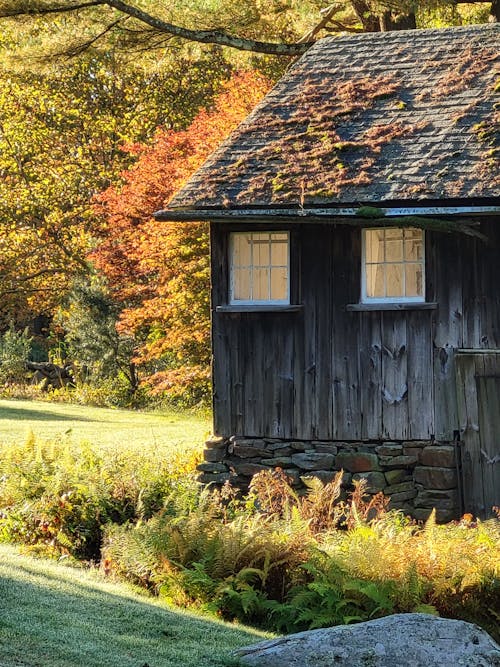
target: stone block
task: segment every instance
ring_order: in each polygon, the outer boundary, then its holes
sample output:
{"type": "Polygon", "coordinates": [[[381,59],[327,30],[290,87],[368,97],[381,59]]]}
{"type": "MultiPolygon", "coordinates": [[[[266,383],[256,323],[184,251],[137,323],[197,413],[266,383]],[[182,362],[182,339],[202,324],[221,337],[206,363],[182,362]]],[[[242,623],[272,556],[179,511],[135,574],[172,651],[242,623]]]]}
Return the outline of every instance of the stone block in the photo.
{"type": "Polygon", "coordinates": [[[293,486],[300,486],[301,484],[300,473],[296,468],[288,468],[284,470],[284,473],[290,478],[292,487],[293,486]]]}
{"type": "Polygon", "coordinates": [[[385,456],[395,456],[403,454],[403,448],[402,444],[392,443],[385,443],[375,447],[375,451],[378,455],[385,456]]]}
{"type": "Polygon", "coordinates": [[[207,463],[202,463],[197,466],[197,470],[201,472],[213,473],[228,472],[228,469],[226,465],[222,463],[212,462],[205,462],[207,463]]]}
{"type": "Polygon", "coordinates": [[[289,456],[294,450],[290,447],[290,443],[281,441],[275,442],[270,442],[266,440],[266,450],[273,454],[277,453],[281,456],[289,456]]]}
{"type": "Polygon", "coordinates": [[[334,455],[337,454],[338,448],[337,446],[331,443],[325,442],[313,442],[312,444],[315,451],[319,453],[330,453],[334,455]]]}
{"type": "Polygon", "coordinates": [[[289,456],[275,456],[277,457],[270,458],[265,460],[265,464],[269,466],[283,468],[292,464],[292,458],[289,456]]]}
{"type": "Polygon", "coordinates": [[[445,510],[446,509],[454,509],[458,507],[458,494],[456,489],[448,490],[426,490],[428,489],[420,491],[414,501],[415,507],[428,508],[433,508],[445,510]]]}
{"type": "Polygon", "coordinates": [[[357,473],[353,475],[353,481],[358,481],[362,479],[366,480],[367,484],[366,489],[367,493],[375,494],[383,490],[386,485],[385,477],[383,473],[375,471],[365,472],[357,473]]]}
{"type": "Polygon", "coordinates": [[[348,472],[357,473],[373,471],[379,471],[380,469],[379,461],[377,455],[373,453],[358,452],[352,451],[340,451],[335,458],[335,468],[348,470],[348,472]]]}
{"type": "Polygon", "coordinates": [[[457,478],[456,471],[450,468],[417,466],[414,471],[414,481],[421,484],[427,489],[452,489],[457,487],[457,478]]]}
{"type": "Polygon", "coordinates": [[[228,452],[242,459],[251,458],[258,456],[264,457],[273,455],[269,452],[264,448],[260,448],[252,446],[235,444],[228,446],[228,452]]]}
{"type": "Polygon", "coordinates": [[[424,448],[421,453],[420,460],[421,465],[428,466],[450,468],[454,468],[456,464],[455,455],[455,448],[451,445],[432,445],[424,448]]]}
{"type": "Polygon", "coordinates": [[[384,495],[392,495],[396,493],[400,493],[410,491],[416,491],[414,481],[409,481],[396,484],[384,487],[384,495]]]}
{"type": "Polygon", "coordinates": [[[204,461],[209,462],[218,462],[222,461],[225,457],[227,453],[226,446],[221,447],[216,447],[208,449],[204,449],[203,454],[204,461]]]}
{"type": "Polygon", "coordinates": [[[305,441],[293,441],[289,443],[291,448],[296,451],[302,452],[306,451],[313,450],[313,446],[311,442],[305,441]]]}
{"type": "Polygon", "coordinates": [[[391,469],[406,468],[410,468],[414,466],[418,463],[418,457],[411,455],[399,455],[397,456],[380,456],[380,463],[384,468],[391,469]]]}
{"type": "Polygon", "coordinates": [[[226,439],[224,437],[214,436],[205,441],[205,447],[208,448],[214,448],[224,447],[227,443],[226,439]]]}
{"type": "Polygon", "coordinates": [[[252,477],[256,474],[264,470],[270,470],[270,467],[254,462],[239,462],[231,461],[230,467],[233,469],[236,474],[248,477],[252,477]]]}
{"type": "Polygon", "coordinates": [[[332,454],[324,453],[318,453],[309,451],[307,452],[299,453],[292,455],[292,461],[294,465],[303,470],[322,470],[332,468],[335,458],[332,454]]]}
{"type": "Polygon", "coordinates": [[[384,473],[388,485],[398,484],[399,483],[407,480],[409,476],[408,470],[402,469],[396,469],[392,470],[389,470],[384,473]]]}
{"type": "Polygon", "coordinates": [[[413,488],[413,489],[397,493],[391,494],[391,500],[394,502],[402,502],[410,500],[415,498],[417,494],[417,490],[413,488]]]}

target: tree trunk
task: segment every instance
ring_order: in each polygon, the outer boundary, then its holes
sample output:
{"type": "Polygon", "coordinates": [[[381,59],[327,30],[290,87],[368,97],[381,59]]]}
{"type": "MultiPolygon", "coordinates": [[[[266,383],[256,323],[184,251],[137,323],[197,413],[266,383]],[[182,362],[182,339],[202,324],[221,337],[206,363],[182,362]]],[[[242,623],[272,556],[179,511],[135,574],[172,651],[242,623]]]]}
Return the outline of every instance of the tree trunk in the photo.
{"type": "Polygon", "coordinates": [[[389,10],[380,17],[380,30],[384,32],[389,31],[397,30],[416,29],[416,18],[414,13],[405,14],[394,16],[389,10]]]}
{"type": "Polygon", "coordinates": [[[363,26],[364,31],[369,32],[378,32],[381,30],[379,17],[372,13],[368,4],[363,0],[351,0],[351,5],[363,26]]]}

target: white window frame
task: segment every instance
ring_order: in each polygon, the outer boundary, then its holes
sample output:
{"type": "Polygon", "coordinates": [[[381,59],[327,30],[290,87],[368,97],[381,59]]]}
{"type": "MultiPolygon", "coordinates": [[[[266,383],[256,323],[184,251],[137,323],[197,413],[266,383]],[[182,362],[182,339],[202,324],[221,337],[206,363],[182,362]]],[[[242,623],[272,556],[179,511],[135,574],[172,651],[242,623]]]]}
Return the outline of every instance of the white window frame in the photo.
{"type": "MultiPolygon", "coordinates": [[[[371,297],[367,295],[367,271],[366,242],[366,232],[373,231],[391,229],[411,229],[409,228],[386,228],[362,228],[362,260],[361,283],[361,302],[365,304],[416,303],[426,303],[426,275],[425,236],[425,230],[420,230],[422,233],[422,258],[419,262],[422,266],[422,294],[417,296],[399,296],[371,297]]],[[[414,261],[407,261],[403,258],[402,262],[387,262],[387,264],[399,263],[403,265],[417,263],[414,261]]],[[[384,261],[379,264],[386,264],[384,256],[384,261]]],[[[384,240],[384,253],[385,251],[385,238],[384,240]]],[[[402,275],[405,276],[405,271],[402,275]]]]}
{"type": "MultiPolygon", "coordinates": [[[[229,251],[230,260],[229,263],[229,305],[290,305],[290,232],[286,230],[274,230],[270,231],[266,230],[250,231],[231,232],[230,236],[229,251]],[[283,299],[238,299],[234,298],[234,239],[238,236],[251,236],[254,234],[269,234],[271,244],[273,234],[286,235],[287,250],[286,265],[274,265],[269,263],[268,268],[287,268],[287,276],[286,297],[283,299]]],[[[250,272],[250,283],[252,286],[253,280],[253,270],[255,267],[252,256],[249,268],[250,272]]],[[[271,295],[271,271],[269,271],[269,285],[268,294],[271,295]]],[[[251,252],[253,255],[253,246],[251,252]]]]}

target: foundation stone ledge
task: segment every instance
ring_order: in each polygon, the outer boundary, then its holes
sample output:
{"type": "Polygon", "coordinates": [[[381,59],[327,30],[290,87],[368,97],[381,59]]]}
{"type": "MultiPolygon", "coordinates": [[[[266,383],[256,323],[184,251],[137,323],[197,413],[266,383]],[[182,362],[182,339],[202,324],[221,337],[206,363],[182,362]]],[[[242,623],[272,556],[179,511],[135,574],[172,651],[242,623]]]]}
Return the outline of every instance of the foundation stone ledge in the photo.
{"type": "Polygon", "coordinates": [[[391,494],[391,500],[395,502],[401,502],[413,499],[417,496],[417,491],[416,489],[412,489],[407,491],[396,493],[391,494]]]}

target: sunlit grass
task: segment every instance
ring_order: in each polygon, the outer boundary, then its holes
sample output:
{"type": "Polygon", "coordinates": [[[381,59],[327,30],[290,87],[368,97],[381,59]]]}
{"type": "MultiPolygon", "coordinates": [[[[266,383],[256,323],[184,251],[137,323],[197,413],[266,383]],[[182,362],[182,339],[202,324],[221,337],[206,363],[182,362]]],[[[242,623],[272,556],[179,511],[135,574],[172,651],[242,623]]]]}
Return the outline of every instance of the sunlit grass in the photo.
{"type": "Polygon", "coordinates": [[[146,446],[154,446],[156,450],[168,451],[174,448],[200,448],[210,430],[210,422],[208,417],[194,412],[179,412],[171,411],[147,413],[125,410],[100,408],[59,403],[51,403],[38,401],[0,400],[0,445],[18,443],[26,439],[31,431],[39,441],[69,438],[75,442],[88,442],[93,445],[117,448],[126,444],[128,449],[136,447],[141,450],[146,446]]]}
{"type": "Polygon", "coordinates": [[[99,571],[70,568],[53,562],[21,556],[12,546],[0,545],[0,667],[144,667],[222,667],[233,663],[230,655],[233,648],[260,640],[265,635],[244,627],[227,624],[195,615],[161,603],[138,593],[129,586],[109,581],[99,571]]]}

